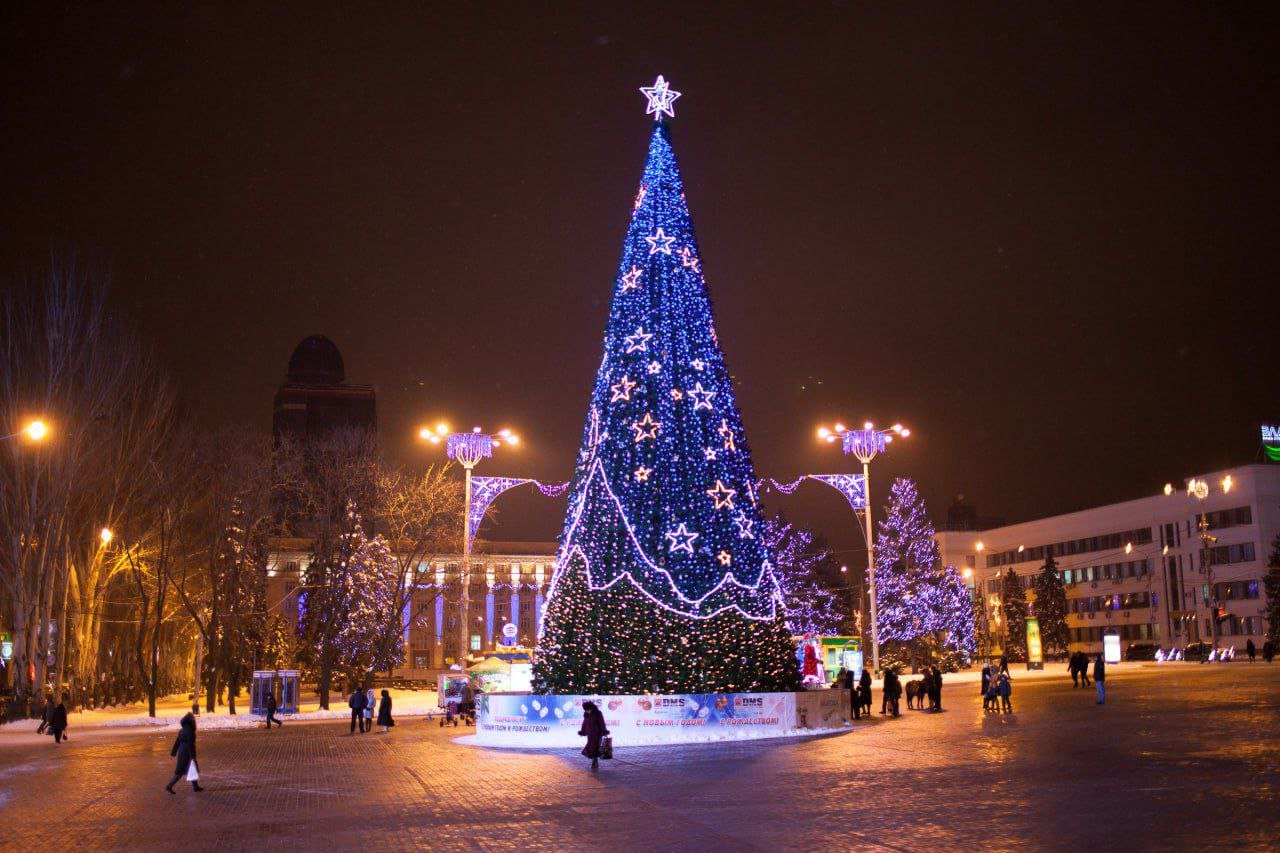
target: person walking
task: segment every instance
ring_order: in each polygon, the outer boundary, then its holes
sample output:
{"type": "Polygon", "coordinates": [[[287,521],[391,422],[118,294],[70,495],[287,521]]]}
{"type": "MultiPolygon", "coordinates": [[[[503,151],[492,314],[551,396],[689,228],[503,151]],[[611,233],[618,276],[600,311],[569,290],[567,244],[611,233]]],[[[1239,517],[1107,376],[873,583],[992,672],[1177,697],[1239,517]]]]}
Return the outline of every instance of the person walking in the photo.
{"type": "Polygon", "coordinates": [[[1254,642],[1251,638],[1247,640],[1246,647],[1247,656],[1250,663],[1254,662],[1255,660],[1257,649],[1254,642]]]}
{"type": "Polygon", "coordinates": [[[377,703],[374,691],[371,686],[366,692],[366,702],[364,710],[364,727],[366,732],[371,732],[372,730],[377,703]]]}
{"type": "Polygon", "coordinates": [[[981,673],[981,692],[984,710],[990,710],[990,697],[989,695],[991,687],[992,671],[989,664],[984,664],[981,673]]]}
{"type": "Polygon", "coordinates": [[[1274,644],[1269,640],[1264,642],[1262,654],[1264,662],[1269,664],[1273,661],[1274,653],[1274,644]]]}
{"type": "Polygon", "coordinates": [[[41,722],[37,730],[37,734],[44,734],[49,726],[50,719],[54,710],[55,706],[53,702],[53,697],[51,692],[46,692],[41,712],[41,722]]]}
{"type": "Polygon", "coordinates": [[[940,670],[936,665],[932,667],[932,680],[933,694],[932,698],[935,711],[941,711],[942,675],[940,670]]]}
{"type": "Polygon", "coordinates": [[[377,723],[382,727],[380,733],[387,733],[390,727],[395,725],[392,715],[392,700],[387,689],[381,690],[381,701],[378,708],[377,723]]]}
{"type": "Polygon", "coordinates": [[[68,727],[68,719],[66,706],[69,696],[64,693],[61,702],[51,711],[49,719],[48,730],[52,733],[55,739],[55,744],[60,744],[66,737],[64,733],[68,727]]]}
{"type": "Polygon", "coordinates": [[[269,691],[266,700],[266,729],[270,731],[273,721],[278,727],[282,727],[282,722],[275,717],[278,706],[273,690],[269,691]]]}
{"type": "Polygon", "coordinates": [[[1079,687],[1079,674],[1078,653],[1071,653],[1068,658],[1068,669],[1073,682],[1073,689],[1079,687]]]}
{"type": "Polygon", "coordinates": [[[1105,704],[1105,663],[1101,654],[1097,654],[1093,666],[1093,678],[1096,688],[1098,705],[1105,704]]]}
{"type": "Polygon", "coordinates": [[[1082,686],[1086,688],[1091,685],[1089,677],[1089,662],[1087,654],[1082,651],[1078,653],[1079,657],[1079,662],[1078,664],[1082,686]]]}
{"type": "Polygon", "coordinates": [[[604,737],[609,735],[602,712],[593,702],[585,701],[583,705],[583,722],[578,735],[587,737],[587,743],[582,751],[582,755],[591,759],[590,770],[598,770],[601,751],[601,744],[604,737]]]}
{"type": "Polygon", "coordinates": [[[179,733],[171,750],[171,756],[176,756],[176,761],[174,775],[165,788],[170,794],[176,794],[173,787],[183,776],[189,774],[190,769],[194,766],[196,778],[192,779],[192,785],[193,791],[198,792],[205,790],[199,785],[198,776],[198,763],[196,757],[196,722],[194,716],[189,712],[181,719],[179,733]]]}
{"type": "Polygon", "coordinates": [[[366,697],[364,692],[357,686],[353,691],[349,698],[349,705],[351,712],[350,733],[355,734],[358,725],[362,734],[364,731],[363,719],[366,697]]]}
{"type": "Polygon", "coordinates": [[[1011,696],[1011,678],[1007,672],[1000,673],[997,685],[997,693],[1000,700],[1000,709],[1002,713],[1012,713],[1011,696]]]}
{"type": "Polygon", "coordinates": [[[999,667],[999,672],[1005,674],[1009,673],[1008,660],[1007,655],[1002,654],[1000,658],[999,667]]]}

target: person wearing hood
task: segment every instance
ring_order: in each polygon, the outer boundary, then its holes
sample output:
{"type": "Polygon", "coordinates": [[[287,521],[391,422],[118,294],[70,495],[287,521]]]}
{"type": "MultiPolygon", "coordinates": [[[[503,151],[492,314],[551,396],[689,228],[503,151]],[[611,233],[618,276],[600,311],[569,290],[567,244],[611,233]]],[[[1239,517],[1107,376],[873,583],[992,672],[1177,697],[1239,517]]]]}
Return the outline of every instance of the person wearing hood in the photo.
{"type": "Polygon", "coordinates": [[[598,770],[601,751],[601,743],[604,737],[609,735],[602,712],[595,703],[586,700],[583,704],[583,722],[578,735],[587,737],[587,743],[582,751],[583,755],[591,760],[590,769],[598,770]]]}
{"type": "MultiPolygon", "coordinates": [[[[171,756],[176,756],[175,773],[165,789],[171,794],[176,794],[173,787],[188,771],[194,765],[198,773],[198,764],[196,760],[196,722],[194,716],[188,712],[180,721],[180,730],[171,750],[171,756]]],[[[192,780],[193,791],[199,792],[204,789],[198,784],[198,778],[192,780]]]]}

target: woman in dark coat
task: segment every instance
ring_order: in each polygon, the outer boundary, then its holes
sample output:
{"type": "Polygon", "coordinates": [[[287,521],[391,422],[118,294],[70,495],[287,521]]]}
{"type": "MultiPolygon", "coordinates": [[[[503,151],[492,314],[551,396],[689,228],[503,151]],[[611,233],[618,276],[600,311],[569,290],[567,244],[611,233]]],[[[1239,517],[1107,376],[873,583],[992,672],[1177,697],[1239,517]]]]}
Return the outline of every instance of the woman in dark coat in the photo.
{"type": "Polygon", "coordinates": [[[583,722],[578,735],[587,737],[587,742],[581,754],[591,759],[591,769],[596,770],[599,766],[600,747],[602,739],[609,734],[603,715],[595,703],[588,701],[583,703],[583,722]]]}
{"type": "Polygon", "coordinates": [[[381,698],[377,714],[377,724],[381,726],[381,733],[387,733],[390,727],[395,725],[391,715],[392,705],[392,700],[387,689],[381,690],[381,698]]]}
{"type": "MultiPolygon", "coordinates": [[[[173,787],[188,771],[191,764],[196,761],[196,725],[195,718],[191,713],[187,713],[180,721],[180,731],[171,750],[171,755],[177,758],[174,776],[166,786],[166,790],[171,794],[175,794],[173,787]]],[[[199,792],[203,790],[197,781],[192,782],[193,791],[199,792]]],[[[198,761],[196,765],[198,770],[198,761]]]]}
{"type": "Polygon", "coordinates": [[[68,697],[64,694],[63,699],[52,711],[49,717],[48,728],[55,738],[55,743],[60,743],[64,737],[64,733],[68,726],[68,719],[65,704],[68,697]]]}

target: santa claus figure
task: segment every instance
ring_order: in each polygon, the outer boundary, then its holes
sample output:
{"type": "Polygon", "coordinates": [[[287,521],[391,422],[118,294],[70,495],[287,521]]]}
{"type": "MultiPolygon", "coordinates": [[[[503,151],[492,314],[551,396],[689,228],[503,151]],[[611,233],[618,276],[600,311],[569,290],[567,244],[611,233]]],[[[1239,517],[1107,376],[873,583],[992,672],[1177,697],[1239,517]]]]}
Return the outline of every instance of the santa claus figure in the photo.
{"type": "Polygon", "coordinates": [[[801,669],[802,681],[805,685],[821,685],[825,680],[824,668],[821,659],[819,643],[815,637],[807,636],[802,648],[803,656],[801,669]]]}

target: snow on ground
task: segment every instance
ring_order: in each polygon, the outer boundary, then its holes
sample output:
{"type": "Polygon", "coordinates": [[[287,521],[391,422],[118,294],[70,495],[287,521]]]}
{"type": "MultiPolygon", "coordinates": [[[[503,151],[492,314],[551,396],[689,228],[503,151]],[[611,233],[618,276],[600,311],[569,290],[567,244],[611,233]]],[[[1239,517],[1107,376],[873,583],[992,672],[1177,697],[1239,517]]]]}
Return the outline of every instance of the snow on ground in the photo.
{"type": "MultiPolygon", "coordinates": [[[[69,715],[69,731],[74,732],[79,729],[135,727],[176,729],[180,720],[190,709],[189,693],[157,698],[156,717],[147,716],[147,704],[141,703],[77,712],[69,715]]],[[[391,689],[394,717],[428,716],[443,713],[437,706],[436,692],[429,690],[418,691],[391,689]]],[[[349,719],[350,713],[345,695],[332,693],[330,710],[320,710],[318,696],[314,694],[304,694],[300,713],[277,715],[283,722],[332,719],[349,719]]],[[[213,714],[203,711],[203,702],[198,724],[201,731],[248,729],[262,726],[264,717],[248,713],[228,714],[224,704],[213,714]]],[[[0,727],[0,733],[33,733],[39,726],[39,720],[20,720],[0,727]]],[[[238,709],[247,709],[249,704],[247,695],[236,702],[238,709]]],[[[380,688],[374,694],[380,697],[380,688]]]]}

